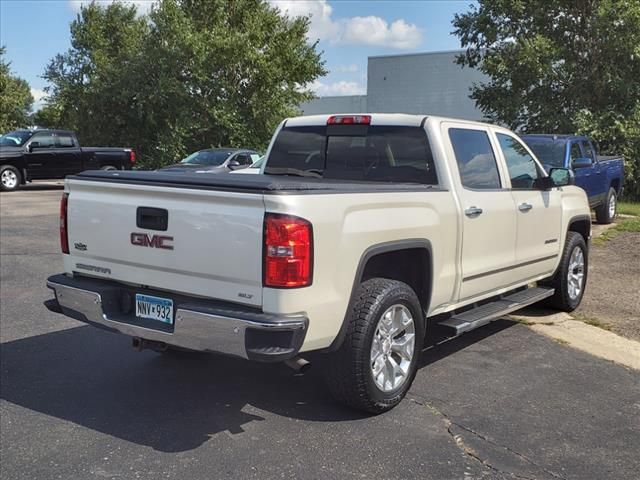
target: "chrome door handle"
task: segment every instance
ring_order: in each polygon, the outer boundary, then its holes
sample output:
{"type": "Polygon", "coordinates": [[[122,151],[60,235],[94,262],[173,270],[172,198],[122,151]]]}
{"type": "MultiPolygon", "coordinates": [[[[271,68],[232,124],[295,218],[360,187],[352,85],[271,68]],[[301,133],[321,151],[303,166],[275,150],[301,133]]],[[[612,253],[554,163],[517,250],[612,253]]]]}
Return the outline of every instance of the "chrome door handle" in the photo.
{"type": "Polygon", "coordinates": [[[525,212],[530,210],[534,207],[530,204],[526,203],[523,203],[519,205],[518,209],[523,212],[525,212]]]}
{"type": "Polygon", "coordinates": [[[467,208],[464,212],[466,216],[470,217],[474,217],[478,216],[483,213],[483,209],[473,206],[468,208],[467,208]]]}

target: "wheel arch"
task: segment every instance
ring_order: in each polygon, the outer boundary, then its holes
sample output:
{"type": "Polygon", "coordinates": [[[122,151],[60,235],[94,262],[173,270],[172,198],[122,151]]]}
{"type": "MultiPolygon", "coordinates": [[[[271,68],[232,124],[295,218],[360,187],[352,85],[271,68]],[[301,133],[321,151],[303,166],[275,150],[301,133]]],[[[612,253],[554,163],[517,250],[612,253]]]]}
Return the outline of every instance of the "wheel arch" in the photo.
{"type": "Polygon", "coordinates": [[[431,300],[433,281],[433,259],[431,242],[426,239],[409,239],[381,243],[371,246],[364,251],[359,260],[351,290],[346,312],[337,336],[331,344],[325,351],[330,352],[337,350],[342,344],[346,335],[348,315],[354,303],[356,290],[360,284],[370,278],[379,277],[401,281],[413,288],[425,313],[424,320],[431,300]]]}
{"type": "Polygon", "coordinates": [[[585,242],[589,242],[591,235],[591,217],[587,215],[579,215],[571,218],[568,224],[567,231],[571,231],[579,233],[584,238],[585,242]]]}
{"type": "Polygon", "coordinates": [[[620,178],[614,178],[611,180],[610,187],[611,188],[615,189],[616,195],[620,195],[622,182],[620,178]]]}

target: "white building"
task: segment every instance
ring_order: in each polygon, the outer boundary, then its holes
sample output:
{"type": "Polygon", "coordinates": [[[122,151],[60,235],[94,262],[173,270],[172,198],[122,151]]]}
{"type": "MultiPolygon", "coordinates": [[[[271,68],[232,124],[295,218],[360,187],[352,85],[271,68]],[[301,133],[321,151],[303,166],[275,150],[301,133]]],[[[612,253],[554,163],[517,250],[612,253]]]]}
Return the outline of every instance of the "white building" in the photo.
{"type": "Polygon", "coordinates": [[[487,77],[477,70],[455,64],[455,58],[463,51],[440,52],[368,57],[367,74],[367,95],[321,97],[301,105],[300,107],[304,115],[332,113],[364,113],[368,112],[426,114],[476,120],[482,120],[482,114],[469,97],[472,84],[486,81],[487,77]]]}

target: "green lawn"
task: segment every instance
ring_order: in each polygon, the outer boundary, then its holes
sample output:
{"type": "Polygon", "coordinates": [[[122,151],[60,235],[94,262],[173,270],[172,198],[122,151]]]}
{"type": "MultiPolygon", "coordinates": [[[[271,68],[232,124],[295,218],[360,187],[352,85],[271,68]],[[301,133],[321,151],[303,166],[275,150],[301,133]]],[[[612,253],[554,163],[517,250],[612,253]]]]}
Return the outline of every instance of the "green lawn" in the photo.
{"type": "MultiPolygon", "coordinates": [[[[599,236],[592,239],[592,243],[595,245],[603,245],[610,240],[618,236],[622,232],[640,232],[640,215],[639,217],[626,219],[617,221],[615,226],[607,230],[599,236]]],[[[635,205],[636,209],[638,206],[636,203],[635,205]]]]}
{"type": "Polygon", "coordinates": [[[640,203],[624,201],[620,201],[618,204],[618,213],[631,215],[640,216],[640,203]]]}

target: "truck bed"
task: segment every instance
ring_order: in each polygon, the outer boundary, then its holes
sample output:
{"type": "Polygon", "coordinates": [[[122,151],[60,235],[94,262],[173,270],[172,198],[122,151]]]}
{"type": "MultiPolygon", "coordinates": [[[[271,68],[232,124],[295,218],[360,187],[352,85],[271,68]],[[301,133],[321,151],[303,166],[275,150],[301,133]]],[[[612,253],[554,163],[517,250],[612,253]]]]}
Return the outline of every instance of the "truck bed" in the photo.
{"type": "Polygon", "coordinates": [[[433,186],[415,183],[355,182],[320,178],[279,175],[252,175],[177,173],[153,171],[114,171],[90,170],[67,178],[88,181],[156,186],[238,192],[270,194],[294,194],[311,193],[315,194],[330,193],[356,193],[439,190],[433,186]]]}
{"type": "Polygon", "coordinates": [[[624,157],[617,155],[597,155],[597,161],[600,162],[605,162],[617,160],[622,161],[624,157]]]}

